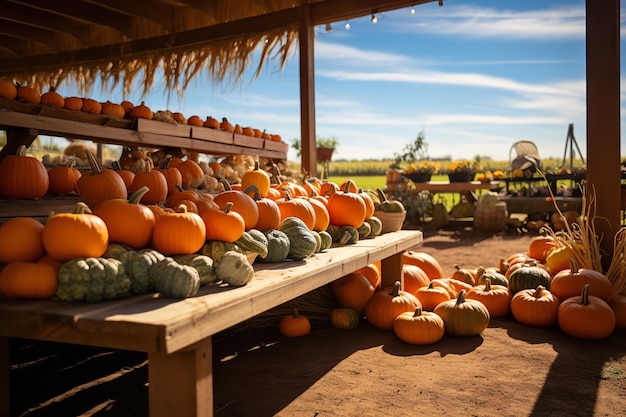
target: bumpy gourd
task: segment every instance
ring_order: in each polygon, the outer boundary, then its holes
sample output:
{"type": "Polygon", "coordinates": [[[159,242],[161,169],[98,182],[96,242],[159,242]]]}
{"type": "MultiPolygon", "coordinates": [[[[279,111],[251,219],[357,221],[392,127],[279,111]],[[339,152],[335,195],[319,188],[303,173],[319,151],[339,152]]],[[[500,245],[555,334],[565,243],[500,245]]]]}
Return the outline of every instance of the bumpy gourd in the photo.
{"type": "Polygon", "coordinates": [[[217,263],[215,267],[216,277],[232,286],[238,287],[243,286],[252,280],[254,274],[254,270],[252,266],[248,261],[245,255],[232,251],[227,251],[217,263]]]}
{"type": "Polygon", "coordinates": [[[164,255],[157,251],[152,249],[144,249],[139,251],[131,251],[121,252],[117,258],[122,261],[129,277],[132,283],[132,289],[133,294],[144,294],[153,290],[154,286],[151,277],[152,266],[164,259],[164,255]]]}
{"type": "Polygon", "coordinates": [[[290,240],[286,234],[277,229],[269,230],[263,232],[268,241],[268,252],[266,257],[259,257],[259,260],[263,262],[281,262],[285,260],[289,254],[290,248],[290,240]]]}
{"type": "Polygon", "coordinates": [[[66,301],[75,301],[98,302],[104,300],[110,300],[125,297],[131,295],[131,288],[132,284],[121,261],[113,258],[75,258],[66,262],[60,267],[58,276],[59,280],[56,294],[59,299],[66,301]]]}
{"type": "Polygon", "coordinates": [[[181,264],[190,266],[196,269],[199,275],[201,286],[216,281],[217,279],[215,272],[214,263],[213,259],[208,256],[197,254],[192,254],[188,255],[180,255],[173,257],[177,262],[181,264]]]}
{"type": "Polygon", "coordinates": [[[320,252],[322,252],[330,248],[333,242],[333,240],[331,236],[328,232],[324,231],[323,231],[318,232],[318,233],[321,239],[321,243],[320,252]]]}
{"type": "Polygon", "coordinates": [[[287,257],[296,260],[301,260],[314,254],[317,244],[314,236],[310,233],[310,229],[306,225],[301,219],[294,217],[288,217],[282,220],[279,229],[288,236],[290,243],[290,251],[287,257]]]}
{"type": "Polygon", "coordinates": [[[382,224],[381,220],[377,217],[373,216],[368,219],[366,219],[366,222],[370,225],[371,229],[371,232],[368,238],[372,238],[376,236],[379,236],[382,232],[382,224]]]}
{"type": "Polygon", "coordinates": [[[213,259],[214,263],[218,263],[221,258],[227,251],[234,251],[245,255],[245,250],[238,246],[237,244],[233,243],[216,240],[211,240],[204,244],[201,250],[201,254],[208,256],[213,259]]]}
{"type": "Polygon", "coordinates": [[[262,257],[267,256],[267,250],[268,252],[267,244],[268,244],[266,236],[260,231],[256,229],[250,229],[249,231],[244,231],[243,235],[234,243],[247,252],[251,252],[258,253],[262,257]]]}
{"type": "Polygon", "coordinates": [[[156,290],[163,296],[171,298],[183,298],[190,297],[196,294],[200,286],[200,280],[198,272],[195,268],[187,265],[182,265],[177,262],[171,257],[166,257],[154,265],[151,269],[151,274],[153,283],[156,290]]]}

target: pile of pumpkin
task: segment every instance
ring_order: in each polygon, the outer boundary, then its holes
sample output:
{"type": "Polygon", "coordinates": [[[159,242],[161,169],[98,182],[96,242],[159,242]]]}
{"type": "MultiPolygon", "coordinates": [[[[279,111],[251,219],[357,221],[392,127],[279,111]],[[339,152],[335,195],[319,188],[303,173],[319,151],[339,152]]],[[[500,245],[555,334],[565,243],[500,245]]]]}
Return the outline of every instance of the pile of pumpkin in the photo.
{"type": "Polygon", "coordinates": [[[12,100],[18,100],[30,104],[51,106],[57,108],[94,114],[101,114],[116,118],[157,120],[170,123],[212,128],[221,130],[231,133],[236,133],[278,142],[282,142],[281,136],[277,134],[269,134],[265,130],[249,127],[242,127],[238,124],[233,125],[225,117],[220,121],[208,115],[204,121],[199,115],[194,115],[187,118],[181,113],[167,110],[153,112],[151,108],[142,101],[138,106],[127,100],[118,103],[114,103],[110,101],[102,102],[89,98],[83,98],[74,96],[64,97],[53,88],[43,93],[31,86],[17,84],[4,78],[0,78],[0,98],[12,100]]]}
{"type": "Polygon", "coordinates": [[[339,330],[356,328],[363,317],[374,327],[395,332],[398,338],[408,343],[420,345],[436,343],[447,334],[457,336],[471,336],[480,334],[488,326],[491,319],[509,317],[525,325],[539,327],[557,327],[570,336],[582,339],[603,339],[611,335],[616,328],[626,328],[626,285],[610,281],[607,276],[593,269],[579,268],[572,253],[553,236],[541,235],[532,240],[526,253],[515,253],[494,267],[462,268],[458,266],[450,277],[445,277],[440,264],[435,258],[425,252],[407,251],[403,254],[403,286],[397,281],[393,288],[380,289],[381,277],[380,264],[368,265],[333,282],[331,286],[339,306],[330,313],[330,323],[339,330]]]}
{"type": "MultiPolygon", "coordinates": [[[[87,152],[93,169],[74,179],[80,200],[74,213],[51,213],[45,224],[26,217],[15,217],[0,226],[0,261],[4,266],[0,275],[0,293],[7,297],[44,298],[56,296],[64,300],[97,302],[156,290],[165,296],[179,298],[193,296],[204,283],[221,282],[234,286],[246,285],[254,276],[253,262],[281,262],[288,259],[301,260],[327,249],[334,243],[344,245],[382,234],[382,222],[374,214],[377,207],[383,210],[401,208],[387,201],[377,205],[371,194],[359,188],[350,180],[341,186],[312,177],[301,184],[289,181],[273,184],[268,173],[260,168],[258,162],[243,174],[241,183],[214,196],[191,187],[194,183],[182,181],[201,177],[202,170],[192,159],[179,160],[164,172],[149,169],[135,174],[128,187],[118,171],[99,167],[92,154],[87,152]]],[[[49,175],[40,160],[23,154],[23,150],[0,161],[0,193],[11,198],[40,198],[48,190],[49,175]]]]}

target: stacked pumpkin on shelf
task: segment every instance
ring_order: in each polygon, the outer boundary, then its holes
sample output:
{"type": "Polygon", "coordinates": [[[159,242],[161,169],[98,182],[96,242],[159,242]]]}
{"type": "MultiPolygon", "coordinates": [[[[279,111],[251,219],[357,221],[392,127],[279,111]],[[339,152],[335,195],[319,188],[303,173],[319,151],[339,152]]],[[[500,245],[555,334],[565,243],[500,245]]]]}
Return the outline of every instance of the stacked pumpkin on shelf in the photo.
{"type": "MultiPolygon", "coordinates": [[[[374,200],[351,180],[341,185],[310,179],[302,183],[276,180],[256,163],[242,174],[240,184],[232,185],[222,180],[225,190],[213,194],[199,188],[206,182],[206,172],[193,160],[168,157],[160,168],[154,168],[152,159],[140,153],[132,154],[133,160],[120,161],[142,169],[101,168],[91,152],[86,150],[91,170],[75,176],[71,164],[63,168],[64,187],[54,185],[59,193],[75,190],[81,200],[73,213],[51,213],[45,224],[29,218],[15,217],[0,227],[0,242],[11,247],[0,260],[6,266],[0,275],[0,293],[7,297],[40,298],[57,297],[63,300],[94,302],[156,291],[167,297],[182,298],[195,295],[201,286],[220,281],[235,287],[245,285],[254,277],[253,262],[281,262],[287,260],[302,260],[330,248],[332,244],[345,245],[379,235],[382,229],[380,221],[374,217],[374,200]],[[29,268],[44,268],[46,273],[31,273],[29,268]]],[[[0,194],[12,198],[40,198],[49,190],[50,176],[41,161],[19,153],[0,162],[0,175],[5,180],[0,186],[0,194]],[[23,166],[36,171],[39,175],[15,175],[23,166]],[[36,190],[36,194],[15,194],[13,190],[36,190]]]]}
{"type": "Polygon", "coordinates": [[[407,250],[403,255],[402,286],[398,281],[393,288],[381,289],[358,271],[340,278],[331,285],[339,305],[330,315],[331,324],[340,329],[357,327],[361,317],[365,317],[370,324],[383,330],[393,330],[400,339],[408,343],[421,345],[435,343],[446,334],[461,336],[479,335],[486,328],[492,318],[511,318],[525,325],[540,327],[555,327],[575,338],[598,340],[610,336],[616,328],[626,328],[626,279],[621,271],[615,274],[609,270],[606,275],[592,268],[579,266],[579,262],[585,264],[586,258],[580,254],[589,253],[590,243],[574,242],[573,248],[561,233],[541,235],[532,239],[527,252],[512,254],[497,266],[489,267],[463,268],[457,265],[451,276],[445,277],[439,261],[427,253],[407,250]],[[556,255],[558,262],[550,259],[556,255]]]}
{"type": "Polygon", "coordinates": [[[220,121],[209,115],[204,121],[198,114],[187,118],[180,112],[174,112],[170,110],[162,110],[154,111],[143,101],[136,105],[126,99],[119,103],[114,103],[109,100],[102,102],[86,97],[79,97],[73,96],[65,97],[58,93],[54,86],[43,93],[33,86],[21,85],[0,77],[0,99],[16,100],[31,104],[48,106],[73,111],[80,111],[92,114],[100,114],[119,119],[143,119],[160,121],[173,124],[190,125],[215,129],[224,131],[278,142],[282,142],[281,136],[277,134],[271,134],[266,131],[249,126],[243,127],[238,124],[233,125],[225,116],[220,121]]]}

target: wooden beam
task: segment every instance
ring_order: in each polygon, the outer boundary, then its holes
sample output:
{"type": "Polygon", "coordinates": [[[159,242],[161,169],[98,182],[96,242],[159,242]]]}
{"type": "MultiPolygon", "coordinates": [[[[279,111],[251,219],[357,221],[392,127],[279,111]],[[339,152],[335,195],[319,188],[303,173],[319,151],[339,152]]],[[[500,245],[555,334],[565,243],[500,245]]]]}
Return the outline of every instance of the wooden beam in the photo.
{"type": "Polygon", "coordinates": [[[602,1],[586,0],[586,46],[587,104],[587,194],[590,199],[595,191],[596,205],[596,217],[602,219],[596,223],[597,233],[603,237],[599,245],[608,255],[603,261],[605,268],[613,253],[613,239],[620,227],[621,191],[620,148],[620,0],[608,0],[602,1]]]}
{"type": "Polygon", "coordinates": [[[317,176],[316,132],[315,121],[314,56],[314,27],[310,20],[310,10],[307,6],[301,8],[302,13],[299,32],[300,70],[300,90],[301,112],[301,167],[304,172],[308,172],[310,176],[317,176]]]}
{"type": "Polygon", "coordinates": [[[311,19],[314,25],[318,25],[338,21],[352,19],[370,15],[374,13],[380,13],[418,5],[435,1],[436,0],[390,0],[386,1],[370,0],[330,0],[317,3],[311,5],[311,19]]]}

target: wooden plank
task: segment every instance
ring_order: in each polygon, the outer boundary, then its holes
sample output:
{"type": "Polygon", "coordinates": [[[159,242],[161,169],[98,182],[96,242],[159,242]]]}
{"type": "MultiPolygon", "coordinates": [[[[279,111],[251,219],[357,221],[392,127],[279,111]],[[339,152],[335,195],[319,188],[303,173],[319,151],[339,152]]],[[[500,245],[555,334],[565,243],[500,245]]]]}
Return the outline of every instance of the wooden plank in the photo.
{"type": "Polygon", "coordinates": [[[173,416],[182,417],[213,416],[212,342],[210,337],[201,341],[190,349],[170,354],[150,353],[148,362],[149,394],[149,409],[151,417],[169,417],[173,416]]]}
{"type": "Polygon", "coordinates": [[[286,153],[288,152],[289,146],[288,144],[271,140],[265,140],[264,145],[264,149],[268,150],[281,152],[286,153]]]}
{"type": "Polygon", "coordinates": [[[59,197],[45,196],[41,199],[36,200],[14,199],[8,199],[6,198],[0,199],[0,221],[5,221],[13,217],[21,216],[39,218],[47,218],[51,211],[58,213],[72,213],[77,203],[81,199],[76,195],[72,196],[59,197]]]}
{"type": "Polygon", "coordinates": [[[343,247],[335,247],[301,261],[295,261],[255,265],[255,278],[244,287],[235,288],[224,285],[211,284],[201,288],[197,296],[180,300],[164,298],[151,294],[96,304],[80,303],[67,303],[54,300],[24,302],[19,300],[4,300],[0,305],[0,336],[19,337],[150,352],[173,353],[243,321],[328,283],[367,264],[387,258],[419,244],[422,238],[421,231],[399,231],[368,239],[343,247]]]}
{"type": "Polygon", "coordinates": [[[178,137],[191,138],[191,126],[187,125],[169,123],[160,121],[143,119],[140,118],[136,120],[136,130],[139,132],[153,133],[161,135],[176,136],[178,137]]]}
{"type": "Polygon", "coordinates": [[[240,134],[234,134],[234,145],[239,146],[258,149],[263,149],[265,140],[264,139],[240,134]]]}
{"type": "Polygon", "coordinates": [[[234,135],[231,133],[222,130],[203,127],[193,126],[191,128],[191,138],[226,144],[234,144],[234,135]]]}

